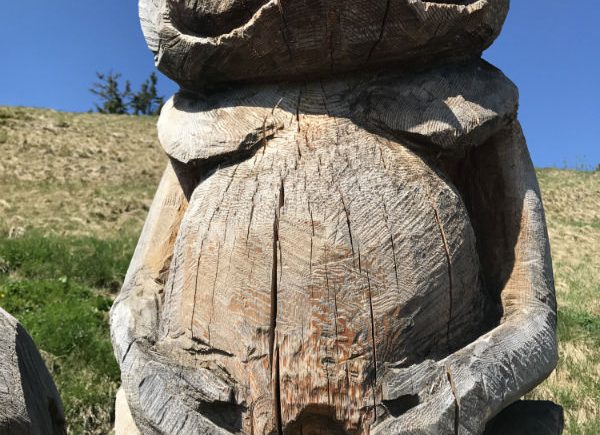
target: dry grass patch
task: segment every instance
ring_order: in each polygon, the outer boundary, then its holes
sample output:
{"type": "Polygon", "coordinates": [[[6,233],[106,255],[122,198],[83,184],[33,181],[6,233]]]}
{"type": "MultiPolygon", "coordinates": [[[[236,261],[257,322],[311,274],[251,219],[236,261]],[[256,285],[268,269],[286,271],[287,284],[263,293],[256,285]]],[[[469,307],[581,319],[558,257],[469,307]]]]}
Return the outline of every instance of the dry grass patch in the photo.
{"type": "Polygon", "coordinates": [[[76,114],[37,109],[0,107],[1,130],[6,132],[5,142],[2,146],[3,157],[0,164],[0,231],[18,233],[29,228],[43,228],[49,231],[61,233],[101,234],[114,233],[127,227],[138,228],[143,221],[166,159],[156,140],[155,117],[139,117],[91,114],[76,114]]]}
{"type": "Polygon", "coordinates": [[[586,172],[545,169],[538,171],[546,212],[553,256],[559,313],[558,327],[560,359],[557,369],[546,382],[533,391],[530,397],[554,400],[565,408],[566,424],[566,434],[600,434],[600,195],[600,172],[586,172]]]}

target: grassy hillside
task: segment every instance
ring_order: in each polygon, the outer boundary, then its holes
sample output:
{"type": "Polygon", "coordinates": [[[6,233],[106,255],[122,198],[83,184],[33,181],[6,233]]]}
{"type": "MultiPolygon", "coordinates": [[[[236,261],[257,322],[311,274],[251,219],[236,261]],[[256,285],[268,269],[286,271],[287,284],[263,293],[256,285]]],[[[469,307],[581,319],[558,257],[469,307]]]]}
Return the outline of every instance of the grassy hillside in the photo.
{"type": "Polygon", "coordinates": [[[551,243],[559,312],[559,322],[558,326],[560,359],[557,369],[544,384],[533,393],[533,397],[553,400],[565,407],[567,434],[600,434],[600,172],[581,172],[546,169],[538,172],[547,218],[551,243]]]}
{"type": "MultiPolygon", "coordinates": [[[[119,377],[109,341],[107,318],[112,299],[119,289],[144,218],[166,161],[157,144],[154,118],[62,113],[46,110],[0,107],[0,147],[3,157],[0,161],[0,304],[23,322],[40,348],[61,392],[69,420],[71,433],[107,433],[111,426],[113,400],[119,377]]],[[[600,434],[600,196],[600,174],[548,169],[538,172],[545,202],[553,253],[559,305],[559,332],[561,357],[558,368],[544,384],[531,393],[531,397],[555,400],[566,408],[567,434],[600,434]]]]}
{"type": "Polygon", "coordinates": [[[2,152],[0,163],[0,231],[20,232],[25,228],[34,228],[58,234],[84,235],[115,234],[122,231],[138,231],[166,161],[157,143],[155,126],[156,118],[64,113],[47,110],[0,107],[0,148],[2,152]]]}

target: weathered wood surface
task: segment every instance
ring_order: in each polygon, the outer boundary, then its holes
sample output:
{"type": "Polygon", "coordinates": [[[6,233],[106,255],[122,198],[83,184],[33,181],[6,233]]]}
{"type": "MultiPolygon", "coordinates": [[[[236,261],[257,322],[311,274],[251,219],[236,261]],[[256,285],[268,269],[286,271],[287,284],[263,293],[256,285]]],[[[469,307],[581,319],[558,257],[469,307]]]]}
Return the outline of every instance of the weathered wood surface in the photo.
{"type": "MultiPolygon", "coordinates": [[[[428,151],[458,154],[483,143],[496,131],[516,115],[518,96],[515,86],[497,69],[484,61],[478,60],[437,68],[426,72],[416,73],[388,70],[313,82],[246,86],[207,95],[200,98],[182,93],[177,94],[166,103],[158,124],[159,139],[167,154],[178,162],[187,163],[204,160],[222,160],[236,154],[241,155],[251,153],[261,146],[261,139],[269,140],[275,136],[280,143],[287,138],[295,143],[298,131],[308,120],[313,124],[324,123],[320,131],[327,135],[337,134],[337,128],[326,129],[326,120],[334,118],[336,123],[355,124],[362,129],[398,141],[406,141],[411,148],[421,147],[428,151]]],[[[320,138],[315,134],[316,140],[328,140],[327,136],[320,138]]]]}
{"type": "Polygon", "coordinates": [[[210,84],[261,79],[303,78],[365,68],[373,65],[396,63],[413,67],[428,65],[436,61],[478,56],[498,35],[508,10],[508,0],[456,0],[452,1],[390,0],[301,0],[297,1],[271,0],[224,0],[194,1],[140,0],[140,14],[144,33],[149,46],[155,53],[158,68],[187,89],[200,89],[210,84]]]}
{"type": "Polygon", "coordinates": [[[556,365],[556,312],[550,255],[539,189],[517,118],[517,89],[502,73],[477,57],[499,32],[509,3],[503,0],[343,2],[167,1],[140,1],[143,28],[160,68],[186,88],[165,105],[158,124],[160,142],[170,158],[120,295],[111,312],[113,339],[129,408],[142,433],[187,434],[344,434],[480,434],[493,417],[544,379],[556,365]]]}
{"type": "Polygon", "coordinates": [[[553,291],[543,216],[533,169],[515,121],[516,91],[500,73],[481,62],[434,71],[416,84],[414,75],[384,75],[351,88],[336,80],[280,88],[265,86],[215,95],[214,100],[196,102],[179,95],[166,107],[159,125],[161,139],[180,174],[168,169],[152,209],[122,295],[113,310],[113,330],[130,402],[142,426],[164,433],[186,433],[191,430],[269,433],[285,427],[290,432],[313,421],[336,421],[345,432],[398,433],[411,430],[453,431],[455,423],[467,433],[480,433],[490,418],[545,377],[555,364],[553,291]],[[370,101],[378,82],[402,90],[370,101]],[[503,323],[478,340],[472,341],[495,322],[503,323]],[[504,315],[494,317],[501,293],[504,315]],[[425,106],[424,120],[414,113],[417,104],[425,106]],[[199,183],[194,189],[184,186],[192,175],[199,183]],[[429,90],[421,103],[411,96],[429,90]],[[399,408],[417,405],[396,418],[399,408]],[[412,105],[402,105],[402,94],[412,105]]]}
{"type": "Polygon", "coordinates": [[[31,338],[15,318],[0,308],[0,433],[4,435],[61,435],[66,433],[64,416],[61,401],[53,381],[44,363],[31,338]]]}
{"type": "Polygon", "coordinates": [[[468,200],[471,219],[475,224],[483,278],[490,298],[500,297],[501,318],[499,326],[458,351],[438,361],[429,361],[407,368],[389,366],[383,382],[383,401],[392,401],[417,395],[420,403],[397,418],[385,419],[371,433],[468,433],[482,433],[485,423],[505,407],[529,391],[552,371],[557,362],[556,329],[556,311],[550,253],[542,205],[536,178],[519,125],[513,123],[477,149],[460,169],[468,200]]]}

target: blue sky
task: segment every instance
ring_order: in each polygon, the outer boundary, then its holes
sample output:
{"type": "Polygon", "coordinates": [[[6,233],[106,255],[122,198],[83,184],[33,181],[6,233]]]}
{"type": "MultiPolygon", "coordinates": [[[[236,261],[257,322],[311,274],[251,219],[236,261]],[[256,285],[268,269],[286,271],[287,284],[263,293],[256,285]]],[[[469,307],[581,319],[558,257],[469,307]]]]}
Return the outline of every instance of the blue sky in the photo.
{"type": "MultiPolygon", "coordinates": [[[[501,36],[483,56],[500,68],[519,86],[521,95],[520,116],[536,166],[581,167],[593,168],[600,164],[600,23],[600,2],[593,0],[570,2],[563,0],[513,0],[509,17],[501,36]]],[[[136,0],[26,0],[8,1],[3,2],[0,18],[0,105],[13,105],[45,107],[69,111],[86,111],[93,107],[94,97],[88,90],[95,77],[95,72],[114,70],[131,80],[135,88],[154,70],[151,53],[147,50],[139,27],[136,0]]],[[[175,92],[177,86],[161,75],[159,82],[161,93],[168,96],[175,92]]]]}

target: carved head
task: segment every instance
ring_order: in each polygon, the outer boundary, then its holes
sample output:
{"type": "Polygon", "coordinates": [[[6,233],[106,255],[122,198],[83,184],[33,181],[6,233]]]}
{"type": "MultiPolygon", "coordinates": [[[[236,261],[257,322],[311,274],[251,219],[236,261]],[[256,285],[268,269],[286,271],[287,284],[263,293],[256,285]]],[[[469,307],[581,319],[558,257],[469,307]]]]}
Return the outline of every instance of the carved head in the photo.
{"type": "Polygon", "coordinates": [[[201,89],[212,84],[236,81],[253,81],[311,77],[387,64],[396,64],[405,67],[422,67],[431,63],[480,55],[498,35],[507,13],[509,0],[193,0],[140,0],[140,14],[145,37],[156,58],[158,68],[187,89],[201,89]]]}

